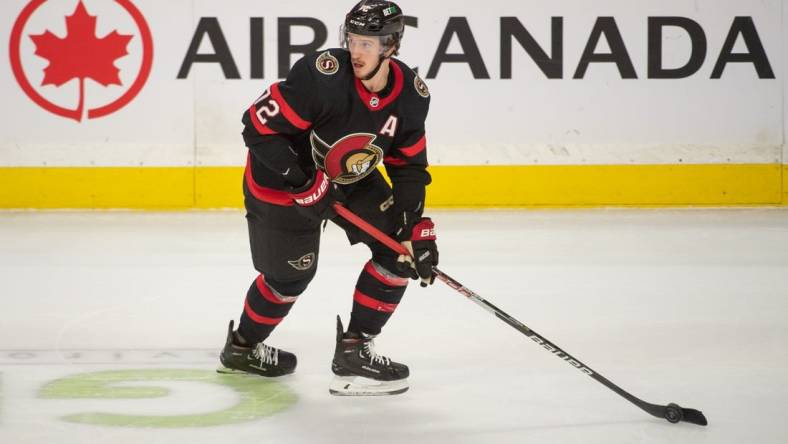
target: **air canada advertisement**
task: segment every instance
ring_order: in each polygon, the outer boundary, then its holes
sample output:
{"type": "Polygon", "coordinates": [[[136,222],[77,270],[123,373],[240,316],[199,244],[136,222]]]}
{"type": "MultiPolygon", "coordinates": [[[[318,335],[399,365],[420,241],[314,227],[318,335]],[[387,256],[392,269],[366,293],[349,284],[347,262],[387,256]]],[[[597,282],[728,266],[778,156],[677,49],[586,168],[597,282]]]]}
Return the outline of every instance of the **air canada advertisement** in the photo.
{"type": "MultiPolygon", "coordinates": [[[[404,0],[399,3],[407,18],[400,56],[427,84],[433,100],[427,122],[431,164],[538,164],[720,162],[773,162],[782,158],[783,123],[783,10],[780,0],[752,2],[721,0],[634,2],[621,0],[544,2],[499,0],[482,4],[449,4],[404,0]]],[[[291,4],[245,0],[214,2],[194,0],[7,0],[0,5],[0,29],[6,40],[2,55],[6,61],[1,71],[3,132],[0,142],[0,163],[6,166],[127,166],[239,165],[244,161],[239,119],[244,109],[272,83],[286,78],[292,64],[305,54],[339,45],[339,27],[352,1],[342,7],[335,2],[304,1],[291,4]]]]}

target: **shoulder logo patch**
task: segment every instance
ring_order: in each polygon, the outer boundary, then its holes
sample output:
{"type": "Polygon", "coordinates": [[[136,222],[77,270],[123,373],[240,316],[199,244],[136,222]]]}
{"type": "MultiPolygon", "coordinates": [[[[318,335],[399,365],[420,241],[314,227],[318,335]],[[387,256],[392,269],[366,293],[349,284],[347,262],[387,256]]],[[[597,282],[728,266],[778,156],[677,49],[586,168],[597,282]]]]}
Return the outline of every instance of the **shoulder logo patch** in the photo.
{"type": "Polygon", "coordinates": [[[430,94],[427,86],[421,78],[417,75],[414,78],[414,84],[415,88],[419,95],[425,98],[428,98],[430,94]]]}
{"type": "Polygon", "coordinates": [[[316,60],[316,68],[322,73],[326,75],[332,75],[339,71],[339,64],[337,58],[332,55],[329,51],[324,51],[316,60]]]}

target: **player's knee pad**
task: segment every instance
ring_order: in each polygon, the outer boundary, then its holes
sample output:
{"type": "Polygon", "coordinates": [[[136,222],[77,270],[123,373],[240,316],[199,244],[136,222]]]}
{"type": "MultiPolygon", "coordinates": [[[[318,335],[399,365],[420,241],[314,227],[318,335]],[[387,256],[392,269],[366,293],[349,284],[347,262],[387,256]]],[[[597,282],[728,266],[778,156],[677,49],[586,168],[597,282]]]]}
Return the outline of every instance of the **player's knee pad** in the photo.
{"type": "Polygon", "coordinates": [[[383,259],[383,263],[381,263],[380,259],[373,256],[369,263],[369,264],[378,274],[398,280],[400,280],[396,278],[408,277],[406,276],[402,276],[397,270],[397,258],[389,258],[383,259]]]}
{"type": "Polygon", "coordinates": [[[381,244],[376,244],[370,247],[372,251],[372,262],[389,273],[396,276],[408,278],[409,274],[403,271],[400,271],[397,266],[397,262],[398,254],[392,251],[387,247],[381,244]]]}
{"type": "Polygon", "coordinates": [[[270,278],[265,279],[268,286],[283,295],[291,296],[293,297],[298,296],[304,292],[315,275],[311,274],[299,280],[291,281],[280,281],[270,278]]]}

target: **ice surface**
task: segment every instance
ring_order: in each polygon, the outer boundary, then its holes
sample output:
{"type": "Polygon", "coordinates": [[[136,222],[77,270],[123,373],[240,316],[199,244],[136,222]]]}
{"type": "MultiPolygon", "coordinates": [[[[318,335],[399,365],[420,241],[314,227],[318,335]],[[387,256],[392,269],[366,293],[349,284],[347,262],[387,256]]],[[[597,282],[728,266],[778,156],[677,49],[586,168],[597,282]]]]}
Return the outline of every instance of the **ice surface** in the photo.
{"type": "Polygon", "coordinates": [[[441,283],[424,290],[414,284],[377,342],[377,350],[411,366],[411,390],[402,396],[379,398],[339,398],[328,395],[336,313],[347,319],[355,280],[368,255],[363,246],[349,247],[341,231],[330,224],[323,237],[318,276],[269,341],[299,355],[298,371],[276,383],[245,377],[234,387],[213,372],[229,319],[237,317],[254,274],[248,250],[244,217],[240,212],[193,213],[57,212],[0,212],[0,443],[88,442],[137,443],[362,443],[715,443],[784,443],[788,434],[784,413],[788,404],[788,209],[774,209],[626,210],[432,212],[439,234],[441,269],[627,390],[649,402],[696,408],[706,413],[711,426],[673,425],[645,414],[441,283]],[[142,417],[142,424],[91,424],[109,414],[115,423],[142,417]]]}

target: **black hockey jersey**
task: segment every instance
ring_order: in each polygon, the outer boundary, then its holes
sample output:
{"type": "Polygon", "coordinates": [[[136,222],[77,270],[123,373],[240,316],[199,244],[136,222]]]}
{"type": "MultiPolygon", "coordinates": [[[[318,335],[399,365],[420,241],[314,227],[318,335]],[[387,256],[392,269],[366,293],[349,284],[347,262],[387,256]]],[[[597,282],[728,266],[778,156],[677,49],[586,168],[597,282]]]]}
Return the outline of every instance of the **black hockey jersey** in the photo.
{"type": "Polygon", "coordinates": [[[425,124],[430,98],[427,86],[407,65],[396,59],[391,59],[388,82],[384,91],[372,93],[354,76],[348,51],[341,49],[330,49],[304,57],[294,64],[286,80],[272,84],[243,115],[243,137],[250,152],[245,177],[248,188],[257,199],[281,205],[293,205],[286,190],[302,185],[314,175],[316,164],[343,187],[351,187],[364,180],[382,160],[392,182],[396,210],[422,213],[425,189],[431,180],[427,168],[425,124]]]}

